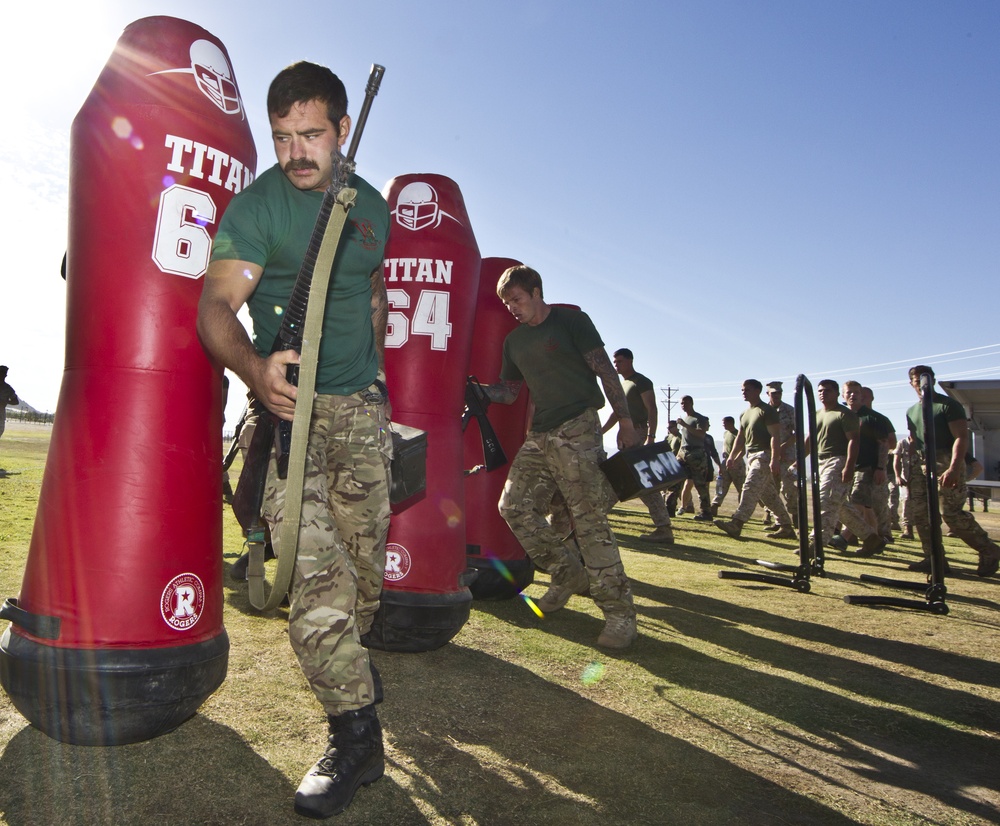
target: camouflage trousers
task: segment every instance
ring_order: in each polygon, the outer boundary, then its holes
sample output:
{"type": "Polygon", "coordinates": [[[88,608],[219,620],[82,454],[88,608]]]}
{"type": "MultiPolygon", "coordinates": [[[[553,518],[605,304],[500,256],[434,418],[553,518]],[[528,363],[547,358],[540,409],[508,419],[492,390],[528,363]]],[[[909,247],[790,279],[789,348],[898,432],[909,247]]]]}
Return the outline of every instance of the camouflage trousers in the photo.
{"type": "Polygon", "coordinates": [[[890,505],[890,490],[888,481],[880,485],[874,484],[872,494],[872,509],[875,515],[877,530],[880,536],[891,537],[893,520],[890,505]]]}
{"type": "Polygon", "coordinates": [[[672,527],[671,520],[667,506],[661,491],[654,492],[646,492],[640,493],[637,497],[648,509],[655,527],[672,527]]]}
{"type": "MultiPolygon", "coordinates": [[[[955,488],[944,488],[939,486],[938,495],[940,516],[954,534],[976,551],[989,557],[1000,555],[1000,548],[992,540],[971,514],[963,509],[967,499],[967,491],[964,462],[960,467],[960,482],[955,488]]],[[[912,525],[917,529],[924,554],[929,557],[931,549],[931,525],[928,512],[926,466],[921,456],[919,461],[914,461],[909,486],[912,525]]],[[[938,479],[948,466],[948,462],[937,462],[938,479]]]]}
{"type": "Polygon", "coordinates": [[[909,483],[898,486],[900,506],[900,525],[903,530],[912,529],[913,525],[912,510],[912,495],[910,491],[909,483]]]}
{"type": "Polygon", "coordinates": [[[701,512],[706,513],[710,511],[711,499],[708,485],[709,477],[709,459],[703,448],[682,448],[678,454],[679,459],[698,494],[701,512]]]}
{"type": "Polygon", "coordinates": [[[631,617],[635,614],[630,583],[625,573],[616,540],[607,520],[607,512],[615,501],[615,495],[599,465],[605,458],[597,411],[590,409],[550,431],[530,431],[512,463],[498,506],[499,511],[533,562],[551,575],[554,584],[566,584],[579,574],[581,567],[577,545],[590,580],[590,594],[605,614],[631,617]],[[557,490],[561,494],[575,527],[576,546],[555,530],[545,516],[557,490]]]}
{"type": "Polygon", "coordinates": [[[797,469],[791,465],[795,462],[794,455],[790,460],[786,457],[781,458],[780,493],[789,513],[797,518],[798,510],[798,478],[797,469]]]}
{"type": "MultiPolygon", "coordinates": [[[[366,402],[359,393],[349,396],[318,395],[315,400],[308,443],[298,550],[290,591],[289,638],[306,679],[328,715],[335,715],[372,704],[374,691],[367,650],[360,637],[369,630],[379,605],[385,561],[385,546],[390,514],[388,475],[392,446],[383,404],[366,402]]],[[[284,511],[285,481],[277,478],[273,454],[269,467],[263,512],[270,526],[275,553],[280,557],[280,525],[284,511]]]]}
{"type": "Polygon", "coordinates": [[[873,529],[865,520],[860,508],[848,499],[854,480],[844,482],[842,476],[847,457],[833,456],[819,461],[819,483],[821,516],[822,516],[821,537],[823,545],[827,545],[836,532],[836,524],[838,520],[860,539],[864,540],[873,533],[873,529]]]}
{"type": "Polygon", "coordinates": [[[887,484],[887,504],[890,522],[890,529],[894,527],[898,528],[900,521],[900,502],[901,496],[900,491],[900,487],[895,479],[890,478],[887,484]]]}
{"type": "Polygon", "coordinates": [[[774,477],[769,466],[771,454],[769,450],[747,453],[746,464],[746,474],[739,505],[733,516],[734,520],[744,523],[751,517],[759,501],[775,515],[780,525],[791,527],[791,518],[779,496],[774,477]]]}
{"type": "Polygon", "coordinates": [[[714,507],[722,504],[731,486],[735,486],[738,498],[740,496],[745,482],[746,474],[746,468],[745,461],[741,458],[735,465],[732,471],[728,470],[724,461],[721,470],[722,484],[721,488],[716,494],[712,503],[714,507]]]}

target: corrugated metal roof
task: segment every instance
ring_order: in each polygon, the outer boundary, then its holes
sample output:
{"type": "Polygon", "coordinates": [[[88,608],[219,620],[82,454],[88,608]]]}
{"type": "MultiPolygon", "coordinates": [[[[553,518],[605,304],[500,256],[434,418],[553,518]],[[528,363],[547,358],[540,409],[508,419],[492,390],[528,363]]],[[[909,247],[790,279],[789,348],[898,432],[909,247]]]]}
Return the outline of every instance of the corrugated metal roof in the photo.
{"type": "Polygon", "coordinates": [[[938,381],[940,389],[964,405],[971,420],[970,427],[973,431],[1000,431],[1000,380],[968,380],[964,381],[938,381]]]}

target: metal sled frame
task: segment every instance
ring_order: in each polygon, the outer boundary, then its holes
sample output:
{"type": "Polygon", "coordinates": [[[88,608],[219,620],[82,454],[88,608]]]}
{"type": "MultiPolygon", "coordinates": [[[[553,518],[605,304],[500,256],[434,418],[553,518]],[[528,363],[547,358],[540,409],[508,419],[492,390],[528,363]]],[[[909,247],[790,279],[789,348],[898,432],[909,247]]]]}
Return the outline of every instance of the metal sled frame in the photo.
{"type": "Polygon", "coordinates": [[[815,543],[810,543],[806,480],[804,470],[806,463],[804,409],[803,398],[808,406],[810,443],[809,481],[814,525],[821,526],[818,465],[815,432],[815,403],[811,384],[804,374],[797,376],[795,394],[796,456],[798,470],[797,487],[798,491],[799,565],[772,562],[758,559],[755,563],[772,571],[792,572],[791,578],[747,571],[719,571],[719,578],[760,582],[792,588],[802,593],[810,592],[810,576],[825,577],[821,530],[816,531],[815,543]]]}
{"type": "Polygon", "coordinates": [[[876,606],[882,605],[920,610],[945,616],[950,611],[945,601],[947,591],[944,581],[945,561],[941,530],[936,463],[936,439],[933,424],[933,381],[929,373],[923,373],[920,377],[921,400],[923,424],[923,438],[926,461],[927,506],[931,535],[931,570],[926,582],[915,582],[865,575],[859,576],[862,581],[886,586],[892,588],[924,592],[924,601],[886,596],[849,595],[844,597],[846,604],[876,606]]]}

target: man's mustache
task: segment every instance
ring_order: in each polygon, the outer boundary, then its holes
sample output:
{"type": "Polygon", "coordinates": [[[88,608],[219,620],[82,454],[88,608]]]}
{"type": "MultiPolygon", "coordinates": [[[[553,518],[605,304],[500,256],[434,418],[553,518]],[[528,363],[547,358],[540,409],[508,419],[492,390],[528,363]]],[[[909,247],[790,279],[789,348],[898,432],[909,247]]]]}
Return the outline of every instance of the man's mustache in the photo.
{"type": "Polygon", "coordinates": [[[286,172],[312,169],[318,171],[318,165],[313,161],[306,159],[300,159],[298,160],[291,160],[282,168],[286,172]]]}

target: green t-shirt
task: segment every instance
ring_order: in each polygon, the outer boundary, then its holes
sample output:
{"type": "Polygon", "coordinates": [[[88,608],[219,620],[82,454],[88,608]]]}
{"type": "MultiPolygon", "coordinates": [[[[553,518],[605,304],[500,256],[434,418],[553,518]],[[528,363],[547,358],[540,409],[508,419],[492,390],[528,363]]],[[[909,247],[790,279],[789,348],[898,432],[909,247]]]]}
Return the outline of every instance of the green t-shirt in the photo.
{"type": "Polygon", "coordinates": [[[740,416],[740,429],[744,432],[745,448],[747,453],[771,450],[771,436],[768,426],[780,424],[779,411],[767,403],[760,401],[758,403],[750,407],[740,416]]]}
{"type": "MultiPolygon", "coordinates": [[[[936,455],[943,459],[950,456],[955,439],[949,427],[950,422],[967,419],[964,407],[961,403],[950,397],[935,391],[932,396],[932,405],[936,455]]],[[[918,402],[907,411],[907,423],[915,449],[924,450],[924,432],[922,402],[918,402]]]]}
{"type": "Polygon", "coordinates": [[[727,457],[732,454],[732,452],[738,433],[726,430],[724,435],[723,450],[723,454],[727,457]]]}
{"type": "Polygon", "coordinates": [[[848,443],[848,433],[859,431],[859,420],[857,415],[844,405],[837,405],[833,410],[827,410],[821,407],[816,413],[816,436],[817,458],[821,460],[838,456],[846,458],[848,443]]]}
{"type": "Polygon", "coordinates": [[[652,381],[645,376],[636,372],[626,379],[621,380],[629,411],[634,427],[638,430],[644,430],[648,425],[648,412],[642,394],[655,388],[652,381]]]}
{"type": "MultiPolygon", "coordinates": [[[[263,267],[264,273],[248,303],[254,331],[253,342],[260,356],[269,355],[303,261],[323,198],[323,192],[301,191],[294,187],[276,164],[232,199],[222,219],[213,247],[212,260],[243,260],[263,267]]],[[[371,315],[371,273],[380,267],[389,230],[389,208],[380,194],[363,179],[353,175],[349,185],[358,191],[357,203],[351,210],[341,238],[328,291],[320,351],[316,391],[325,394],[348,395],[369,386],[376,377],[377,361],[371,315]]]]}
{"type": "Polygon", "coordinates": [[[695,428],[701,430],[707,430],[709,422],[708,418],[694,410],[691,416],[686,415],[678,417],[677,422],[683,421],[688,427],[679,427],[681,438],[682,447],[688,450],[695,449],[704,449],[705,443],[705,434],[698,436],[691,433],[690,428],[695,428]]]}
{"type": "Polygon", "coordinates": [[[590,408],[599,409],[604,405],[604,396],[598,385],[596,376],[584,358],[584,354],[605,346],[587,313],[565,307],[551,306],[549,314],[539,325],[521,324],[509,333],[504,342],[500,378],[505,381],[523,381],[528,385],[535,407],[531,430],[548,432],[590,408]]]}
{"type": "Polygon", "coordinates": [[[863,405],[857,411],[860,428],[859,452],[856,466],[859,470],[878,467],[879,453],[879,442],[887,439],[892,431],[892,427],[887,417],[863,405]]]}

